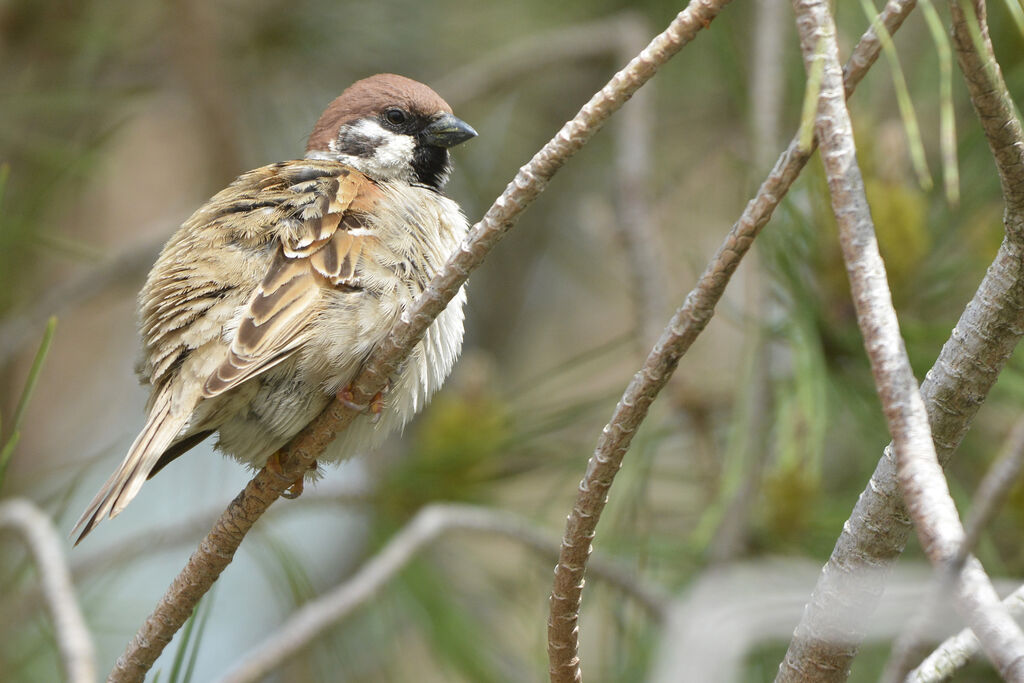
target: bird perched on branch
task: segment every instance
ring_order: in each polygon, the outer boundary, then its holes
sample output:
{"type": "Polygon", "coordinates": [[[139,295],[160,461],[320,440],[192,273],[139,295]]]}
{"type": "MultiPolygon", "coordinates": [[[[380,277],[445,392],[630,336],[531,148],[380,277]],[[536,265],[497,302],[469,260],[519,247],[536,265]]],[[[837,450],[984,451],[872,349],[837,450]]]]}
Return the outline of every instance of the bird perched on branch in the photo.
{"type": "MultiPolygon", "coordinates": [[[[438,272],[469,229],[461,209],[442,192],[451,170],[448,149],[477,135],[431,88],[394,74],[380,74],[354,83],[331,103],[315,125],[303,160],[280,162],[245,173],[194,213],[165,245],[139,297],[144,354],[139,374],[151,387],[147,421],[124,460],[88,506],[74,529],[82,540],[103,518],[116,516],[133,499],[148,478],[216,431],[218,449],[257,469],[341,393],[402,314],[438,272]]],[[[319,459],[333,462],[376,445],[415,414],[446,379],[462,345],[464,292],[460,291],[431,325],[374,409],[379,420],[360,419],[351,424],[319,459]]]]}

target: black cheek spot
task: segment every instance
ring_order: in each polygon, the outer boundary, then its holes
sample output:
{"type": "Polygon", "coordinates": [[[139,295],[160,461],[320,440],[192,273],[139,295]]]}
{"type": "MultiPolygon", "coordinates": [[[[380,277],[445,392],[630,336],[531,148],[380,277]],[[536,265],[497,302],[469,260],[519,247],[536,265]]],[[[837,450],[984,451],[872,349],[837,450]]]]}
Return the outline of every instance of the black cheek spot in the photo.
{"type": "Polygon", "coordinates": [[[373,155],[382,142],[380,138],[368,136],[357,132],[343,130],[340,134],[338,140],[338,150],[340,153],[358,157],[369,157],[373,155]]]}

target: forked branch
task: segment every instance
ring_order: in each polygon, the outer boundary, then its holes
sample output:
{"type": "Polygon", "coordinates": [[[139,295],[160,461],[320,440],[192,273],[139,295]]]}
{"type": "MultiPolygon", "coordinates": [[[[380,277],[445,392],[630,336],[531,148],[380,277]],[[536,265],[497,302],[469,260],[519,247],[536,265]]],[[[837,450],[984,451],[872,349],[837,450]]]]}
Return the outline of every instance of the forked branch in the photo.
{"type": "MultiPolygon", "coordinates": [[[[845,681],[852,661],[863,638],[864,626],[878,602],[884,587],[878,569],[892,564],[905,548],[911,527],[900,491],[891,444],[886,450],[839,537],[796,631],[776,680],[845,681]]],[[[1004,221],[1006,236],[984,278],[920,386],[940,464],[945,464],[963,439],[973,419],[1024,332],[1024,251],[1022,247],[1024,216],[1014,193],[1009,193],[1004,221]]],[[[989,41],[973,42],[958,0],[951,0],[955,43],[961,68],[967,75],[968,90],[993,153],[1003,188],[1019,188],[1024,166],[1024,141],[998,68],[978,68],[985,63],[996,64],[989,41]]],[[[981,36],[987,36],[984,14],[977,14],[981,36]]]]}

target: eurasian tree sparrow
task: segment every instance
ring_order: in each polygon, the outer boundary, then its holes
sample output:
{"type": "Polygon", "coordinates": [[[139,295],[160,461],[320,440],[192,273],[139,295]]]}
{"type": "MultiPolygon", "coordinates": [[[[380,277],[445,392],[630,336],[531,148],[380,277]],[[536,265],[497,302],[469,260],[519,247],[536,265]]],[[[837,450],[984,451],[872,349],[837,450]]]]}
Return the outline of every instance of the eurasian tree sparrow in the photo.
{"type": "MultiPolygon", "coordinates": [[[[425,288],[466,234],[468,226],[460,207],[441,193],[451,170],[448,149],[477,135],[434,91],[420,83],[394,74],[380,74],[354,83],[329,105],[310,134],[305,159],[277,163],[245,173],[194,213],[165,245],[139,296],[144,353],[139,375],[151,386],[147,422],[123,461],[85,510],[75,528],[80,542],[103,518],[118,515],[153,474],[216,431],[218,449],[258,469],[346,387],[401,314],[425,288]]],[[[320,458],[335,462],[379,443],[418,411],[446,379],[462,346],[464,292],[460,291],[433,323],[391,383],[379,420],[357,419],[320,458]]]]}

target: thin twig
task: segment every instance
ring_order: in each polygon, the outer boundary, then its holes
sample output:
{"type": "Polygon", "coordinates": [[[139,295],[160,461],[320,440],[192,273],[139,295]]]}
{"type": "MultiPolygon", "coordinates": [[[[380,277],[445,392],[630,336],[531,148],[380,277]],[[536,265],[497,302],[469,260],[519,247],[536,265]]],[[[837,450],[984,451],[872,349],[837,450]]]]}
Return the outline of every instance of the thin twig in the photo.
{"type": "MultiPolygon", "coordinates": [[[[666,309],[664,292],[668,277],[660,257],[660,240],[650,206],[650,154],[653,120],[650,94],[645,89],[638,92],[620,116],[614,131],[616,148],[616,225],[625,243],[637,322],[637,338],[645,347],[660,334],[660,321],[666,309]]],[[[436,79],[437,88],[453,104],[501,90],[509,83],[547,71],[554,65],[561,65],[569,61],[615,57],[618,62],[627,62],[646,46],[650,33],[642,16],[632,10],[605,19],[557,29],[552,32],[530,37],[505,47],[486,58],[469,64],[445,77],[436,79]]]]}
{"type": "MultiPolygon", "coordinates": [[[[121,537],[116,541],[85,555],[75,553],[70,559],[70,571],[73,582],[78,585],[95,574],[118,567],[123,567],[142,557],[152,557],[155,548],[166,551],[185,545],[191,545],[207,531],[223,511],[221,507],[211,507],[195,512],[161,528],[148,528],[137,533],[121,537]]],[[[281,506],[269,512],[268,516],[274,517],[276,512],[282,514],[291,514],[312,509],[316,506],[344,507],[365,505],[372,502],[372,493],[356,491],[349,487],[318,487],[314,489],[308,487],[302,497],[302,506],[281,506]]],[[[43,593],[39,586],[33,586],[0,602],[0,623],[16,623],[37,609],[43,593]]]]}
{"type": "Polygon", "coordinates": [[[492,93],[506,93],[510,84],[514,84],[539,72],[570,61],[590,59],[609,56],[609,46],[615,46],[620,37],[623,15],[614,15],[604,19],[556,29],[535,35],[502,47],[481,59],[472,61],[431,81],[432,86],[457,110],[460,103],[472,101],[492,93]]]}
{"type": "MultiPolygon", "coordinates": [[[[937,683],[951,677],[980,651],[980,643],[971,628],[966,628],[944,641],[915,669],[909,673],[905,679],[905,683],[937,683]]],[[[1024,585],[1005,598],[1002,603],[1014,617],[1019,618],[1024,614],[1024,585]]]]}
{"type": "MultiPolygon", "coordinates": [[[[222,683],[248,683],[262,679],[308,645],[325,630],[335,625],[356,609],[370,600],[406,565],[423,549],[441,537],[456,531],[471,531],[515,540],[546,557],[557,557],[559,540],[539,531],[534,524],[513,513],[476,506],[456,504],[433,504],[424,508],[352,577],[326,594],[308,603],[295,613],[276,631],[240,659],[238,664],[222,679],[222,683]]],[[[604,579],[637,601],[659,623],[664,621],[670,598],[659,589],[642,584],[635,575],[611,563],[603,562],[596,565],[594,574],[604,579]]]]}
{"type": "MultiPolygon", "coordinates": [[[[1024,211],[1020,210],[1024,171],[1024,148],[1020,126],[997,68],[985,71],[983,64],[996,61],[988,43],[983,57],[969,38],[958,51],[961,68],[967,74],[968,89],[992,150],[1004,189],[1017,187],[1003,217],[1006,236],[986,274],[920,387],[928,413],[939,462],[947,463],[1024,332],[1024,211]]],[[[800,680],[845,681],[862,638],[861,634],[884,589],[883,581],[863,579],[863,569],[892,565],[904,549],[912,527],[902,500],[890,443],[845,525],[792,639],[778,680],[783,680],[784,672],[801,672],[800,680]]],[[[954,33],[965,33],[966,27],[956,28],[958,8],[954,7],[954,33]]]]}
{"type": "Polygon", "coordinates": [[[951,593],[957,576],[980,539],[981,535],[1005,500],[1024,466],[1024,419],[1020,419],[1014,426],[999,457],[988,470],[971,499],[972,503],[965,525],[964,538],[953,560],[946,565],[924,605],[894,644],[890,658],[882,678],[883,683],[896,683],[904,678],[906,673],[912,668],[911,659],[924,639],[924,634],[934,619],[942,597],[951,593]]]}
{"type": "MultiPolygon", "coordinates": [[[[651,151],[654,126],[652,106],[653,93],[649,87],[638,92],[624,109],[616,124],[616,225],[624,243],[632,282],[631,291],[636,322],[636,338],[640,350],[646,349],[660,334],[667,307],[665,294],[669,281],[661,260],[661,242],[651,207],[651,151]]],[[[629,13],[622,16],[614,52],[621,61],[626,61],[643,49],[650,33],[641,15],[629,13]]]]}
{"type": "Polygon", "coordinates": [[[44,598],[54,624],[55,635],[62,666],[68,681],[72,683],[92,683],[96,678],[96,669],[94,645],[79,607],[63,551],[63,541],[47,515],[42,512],[31,502],[21,499],[9,499],[0,504],[0,529],[10,529],[20,536],[28,547],[39,573],[44,598]]]}
{"type": "Polygon", "coordinates": [[[140,681],[222,571],[227,567],[246,533],[265,510],[311,467],[316,458],[359,413],[351,406],[368,405],[376,393],[380,392],[428,327],[490,251],[545,188],[551,178],[654,73],[716,15],[727,0],[696,0],[634,60],[608,82],[519,172],[478,224],[474,225],[465,241],[410,309],[405,311],[381,347],[374,353],[352,385],[350,401],[332,403],[279,453],[280,473],[263,468],[230,504],[119,658],[110,676],[110,681],[140,681]]]}
{"type": "MultiPolygon", "coordinates": [[[[575,503],[568,518],[552,590],[548,626],[549,677],[553,683],[582,680],[578,648],[578,621],[585,568],[597,522],[603,509],[611,483],[632,438],[656,396],[672,374],[682,354],[713,314],[714,298],[710,301],[688,300],[663,333],[642,368],[634,377],[616,408],[611,421],[602,432],[594,455],[590,460],[575,503]],[[683,321],[690,317],[696,324],[687,329],[683,321]]],[[[706,26],[730,0],[715,2],[691,3],[664,33],[658,36],[644,52],[628,66],[627,71],[657,44],[669,46],[676,52],[693,37],[701,26],[706,26]]],[[[746,244],[728,244],[729,251],[743,253],[749,245],[749,239],[746,244]]],[[[711,276],[723,275],[722,286],[732,271],[711,276]]]]}
{"type": "MultiPolygon", "coordinates": [[[[820,565],[812,560],[762,557],[756,560],[709,567],[689,581],[683,594],[674,598],[669,608],[669,618],[659,637],[646,679],[647,683],[678,683],[683,680],[704,683],[732,683],[749,679],[749,667],[744,666],[754,649],[786,637],[799,617],[809,589],[814,583],[820,570],[820,565]]],[[[891,568],[871,570],[885,573],[886,599],[865,626],[865,640],[883,644],[896,636],[907,619],[928,595],[931,568],[927,563],[905,562],[891,568]]],[[[949,625],[959,618],[947,602],[923,634],[936,641],[949,635],[949,625]]],[[[997,588],[1005,592],[1017,588],[1017,582],[997,581],[997,588]]]]}
{"type": "MultiPolygon", "coordinates": [[[[740,467],[726,466],[721,495],[722,509],[705,554],[711,564],[728,562],[740,556],[747,546],[751,514],[766,463],[771,456],[772,449],[763,447],[769,440],[770,422],[773,400],[772,382],[775,369],[788,366],[789,350],[768,330],[777,329],[789,314],[771,283],[771,276],[763,259],[756,251],[749,256],[744,285],[747,312],[742,333],[747,345],[750,371],[740,395],[738,413],[743,435],[742,448],[735,453],[740,467]]],[[[788,10],[786,0],[757,0],[752,30],[752,48],[748,84],[750,103],[752,178],[760,178],[781,143],[780,120],[784,91],[784,39],[788,25],[788,10]]]]}
{"type": "Polygon", "coordinates": [[[964,75],[975,111],[984,130],[998,170],[1003,197],[1006,203],[1006,229],[1016,235],[1024,229],[1024,135],[1011,97],[994,54],[986,18],[986,7],[983,0],[950,0],[954,47],[959,65],[964,75]],[[972,25],[976,26],[978,43],[972,35],[972,25]]]}
{"type": "MultiPolygon", "coordinates": [[[[682,356],[709,322],[729,280],[747,251],[809,159],[815,147],[803,148],[797,135],[792,141],[728,235],[651,352],[640,371],[634,376],[604,429],[591,458],[569,517],[553,588],[549,621],[549,660],[553,682],[581,680],[578,656],[578,619],[585,571],[592,540],[611,484],[633,437],[657,394],[667,382],[682,356]]],[[[870,29],[857,45],[848,65],[846,87],[849,95],[879,56],[880,43],[870,29]]],[[[882,18],[890,34],[897,29],[915,2],[893,0],[886,7],[882,18]]]]}

